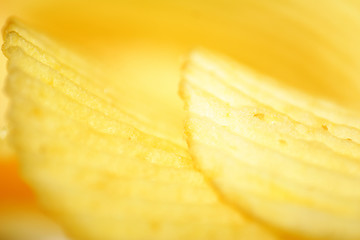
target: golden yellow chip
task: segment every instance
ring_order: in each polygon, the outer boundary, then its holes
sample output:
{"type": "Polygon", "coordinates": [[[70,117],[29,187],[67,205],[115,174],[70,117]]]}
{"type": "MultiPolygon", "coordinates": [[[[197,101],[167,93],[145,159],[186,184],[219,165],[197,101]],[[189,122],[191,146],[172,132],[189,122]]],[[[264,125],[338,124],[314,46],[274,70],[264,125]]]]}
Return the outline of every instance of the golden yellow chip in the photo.
{"type": "Polygon", "coordinates": [[[360,144],[358,124],[360,119],[356,114],[336,106],[286,88],[224,57],[213,54],[205,50],[199,50],[192,53],[184,69],[181,91],[188,113],[186,128],[191,153],[200,168],[229,202],[270,225],[291,234],[313,238],[334,239],[358,239],[360,235],[360,144]]]}
{"type": "Polygon", "coordinates": [[[35,191],[40,202],[54,217],[60,221],[69,235],[76,239],[278,239],[273,233],[222,203],[198,171],[194,170],[193,163],[183,143],[177,143],[182,136],[160,137],[161,130],[152,129],[151,119],[141,118],[141,113],[134,115],[128,114],[131,110],[121,105],[122,98],[105,91],[101,83],[80,72],[86,72],[87,68],[73,59],[71,54],[56,54],[64,50],[47,48],[57,47],[46,40],[16,21],[11,21],[5,31],[5,43],[3,50],[8,59],[8,69],[7,92],[10,99],[9,121],[11,130],[10,137],[21,162],[23,176],[35,191]]]}

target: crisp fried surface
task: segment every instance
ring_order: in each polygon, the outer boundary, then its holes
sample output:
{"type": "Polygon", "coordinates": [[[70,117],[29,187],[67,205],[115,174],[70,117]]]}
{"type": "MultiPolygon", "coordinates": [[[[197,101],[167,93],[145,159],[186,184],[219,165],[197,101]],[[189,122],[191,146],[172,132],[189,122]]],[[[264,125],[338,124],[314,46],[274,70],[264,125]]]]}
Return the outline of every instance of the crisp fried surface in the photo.
{"type": "Polygon", "coordinates": [[[224,57],[213,54],[205,50],[193,52],[185,67],[181,90],[188,114],[186,129],[190,151],[200,169],[204,172],[228,201],[234,203],[241,209],[269,224],[282,230],[300,236],[329,239],[358,239],[360,235],[360,168],[359,155],[360,151],[359,126],[360,117],[355,113],[321,100],[303,94],[287,88],[224,57]]]}
{"type": "MultiPolygon", "coordinates": [[[[92,78],[97,75],[86,74],[89,67],[84,63],[50,42],[47,38],[34,32],[16,21],[11,21],[5,31],[5,42],[3,50],[9,60],[8,69],[7,92],[11,100],[9,119],[11,130],[11,141],[19,155],[23,176],[35,191],[40,203],[57,219],[62,223],[68,233],[76,239],[273,239],[277,237],[259,225],[222,203],[205,181],[202,175],[194,169],[192,161],[183,143],[178,143],[182,137],[161,137],[161,131],[152,128],[151,118],[141,117],[141,112],[133,115],[121,103],[122,98],[104,90],[101,82],[92,78]]],[[[139,95],[138,100],[140,105],[142,99],[139,95]]]]}

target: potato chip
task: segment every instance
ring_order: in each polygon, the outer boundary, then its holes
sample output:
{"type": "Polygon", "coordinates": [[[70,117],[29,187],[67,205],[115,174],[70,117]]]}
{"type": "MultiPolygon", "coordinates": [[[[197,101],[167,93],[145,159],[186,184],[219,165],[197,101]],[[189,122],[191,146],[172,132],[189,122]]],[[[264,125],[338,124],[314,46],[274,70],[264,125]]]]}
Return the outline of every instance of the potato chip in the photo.
{"type": "Polygon", "coordinates": [[[314,238],[335,239],[358,239],[360,235],[360,166],[359,157],[360,149],[358,124],[360,120],[357,114],[331,104],[286,88],[228,59],[205,50],[194,51],[185,65],[181,91],[188,114],[186,129],[190,151],[199,166],[225,198],[236,206],[272,226],[292,234],[314,238]]]}
{"type": "MultiPolygon", "coordinates": [[[[184,143],[177,143],[183,136],[171,137],[161,137],[160,130],[152,129],[151,119],[141,118],[141,113],[130,115],[131,109],[127,109],[121,104],[122,98],[107,92],[99,80],[94,80],[81,72],[87,72],[87,68],[73,59],[71,54],[58,54],[62,49],[49,50],[47,46],[43,41],[44,36],[40,37],[31,30],[15,21],[11,21],[5,31],[5,44],[3,48],[5,55],[9,58],[8,69],[7,92],[10,98],[9,120],[11,129],[10,139],[20,158],[23,176],[35,191],[40,202],[53,216],[61,222],[67,232],[76,239],[277,239],[278,237],[258,223],[251,220],[224,204],[195,169],[184,143]]],[[[145,104],[140,95],[138,104],[145,104]]]]}
{"type": "MultiPolygon", "coordinates": [[[[98,67],[94,67],[90,64],[74,54],[74,58],[69,57],[72,53],[62,48],[58,44],[51,41],[41,34],[30,29],[24,28],[22,23],[13,18],[8,24],[4,31],[7,39],[3,47],[8,52],[15,50],[21,46],[21,50],[49,67],[41,70],[50,72],[58,71],[56,74],[57,78],[66,78],[70,79],[70,89],[74,88],[74,84],[80,85],[83,88],[99,96],[99,99],[82,100],[96,108],[102,108],[107,114],[111,114],[116,118],[126,118],[134,124],[141,122],[137,127],[144,131],[176,142],[185,146],[181,135],[182,119],[183,115],[166,106],[177,106],[181,110],[181,101],[177,97],[172,85],[177,86],[177,84],[172,84],[162,83],[163,91],[159,94],[153,94],[149,96],[149,89],[155,89],[159,87],[140,87],[129,84],[124,80],[118,80],[127,76],[120,76],[111,72],[106,72],[102,69],[98,67]],[[113,107],[115,105],[120,105],[125,106],[126,112],[125,116],[120,110],[113,107]],[[169,98],[165,90],[170,92],[174,92],[173,97],[169,98]],[[147,102],[155,107],[149,108],[141,102],[147,102]],[[67,65],[53,57],[58,55],[67,65]],[[164,113],[164,109],[176,117],[175,118],[164,113]],[[135,91],[137,97],[134,100],[134,93],[130,89],[135,91]],[[44,49],[49,50],[49,54],[45,54],[44,49]],[[166,96],[167,100],[166,104],[163,103],[166,96]],[[173,128],[174,123],[179,127],[173,128]],[[165,122],[162,118],[170,120],[165,122]],[[161,125],[157,121],[162,121],[161,125]],[[127,88],[123,89],[124,84],[127,88]],[[140,112],[145,114],[138,114],[140,112]]],[[[26,71],[31,71],[30,76],[39,73],[28,67],[26,71]]],[[[26,65],[32,63],[26,62],[20,58],[21,63],[26,65]]],[[[141,83],[143,82],[135,81],[141,83]]]]}

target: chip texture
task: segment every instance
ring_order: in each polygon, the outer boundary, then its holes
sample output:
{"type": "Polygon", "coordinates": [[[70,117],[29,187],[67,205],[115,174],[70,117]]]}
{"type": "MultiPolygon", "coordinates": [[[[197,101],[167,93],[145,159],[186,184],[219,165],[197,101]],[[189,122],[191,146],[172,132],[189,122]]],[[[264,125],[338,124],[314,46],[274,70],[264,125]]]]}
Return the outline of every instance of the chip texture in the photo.
{"type": "Polygon", "coordinates": [[[223,56],[217,55],[206,50],[199,50],[192,53],[184,68],[180,93],[184,100],[188,116],[186,122],[186,130],[190,152],[198,166],[227,200],[243,211],[280,230],[298,236],[319,239],[360,239],[360,154],[359,124],[360,118],[357,113],[351,112],[331,103],[320,100],[280,85],[273,80],[256,73],[223,56]]]}
{"type": "Polygon", "coordinates": [[[9,121],[10,127],[10,140],[19,156],[23,176],[34,190],[40,202],[62,225],[67,233],[74,239],[230,239],[279,239],[274,234],[255,221],[251,221],[243,215],[223,203],[195,168],[186,148],[173,137],[163,137],[151,128],[152,124],[141,119],[141,113],[135,116],[121,106],[121,99],[103,89],[100,81],[92,79],[90,67],[50,41],[47,37],[30,29],[16,20],[10,20],[4,32],[5,43],[2,49],[8,58],[8,75],[6,91],[10,99],[9,121]]]}

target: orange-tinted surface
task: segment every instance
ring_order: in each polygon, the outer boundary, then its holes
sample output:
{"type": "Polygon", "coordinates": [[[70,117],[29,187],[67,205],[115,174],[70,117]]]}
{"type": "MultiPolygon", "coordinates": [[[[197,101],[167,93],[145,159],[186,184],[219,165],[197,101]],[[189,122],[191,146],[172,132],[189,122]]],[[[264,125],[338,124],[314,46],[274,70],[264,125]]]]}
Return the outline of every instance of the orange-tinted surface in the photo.
{"type": "Polygon", "coordinates": [[[21,202],[31,202],[35,199],[33,194],[30,189],[26,184],[21,178],[19,172],[19,167],[17,161],[12,159],[10,160],[0,160],[0,202],[8,202],[12,201],[21,202]]]}
{"type": "Polygon", "coordinates": [[[0,156],[0,240],[32,240],[48,240],[52,239],[63,240],[68,240],[58,225],[44,212],[36,205],[35,197],[31,190],[21,178],[19,173],[20,171],[18,162],[14,159],[5,159],[0,156]]]}

